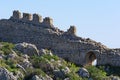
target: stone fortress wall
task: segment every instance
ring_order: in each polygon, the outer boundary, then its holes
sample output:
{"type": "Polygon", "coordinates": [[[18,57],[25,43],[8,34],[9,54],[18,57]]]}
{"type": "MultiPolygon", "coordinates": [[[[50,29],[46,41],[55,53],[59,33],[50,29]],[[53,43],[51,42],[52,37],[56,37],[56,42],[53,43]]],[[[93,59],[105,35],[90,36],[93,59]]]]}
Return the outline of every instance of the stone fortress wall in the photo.
{"type": "Polygon", "coordinates": [[[94,60],[97,59],[97,65],[105,65],[107,64],[115,66],[120,66],[120,49],[111,49],[103,45],[99,42],[97,42],[88,38],[87,39],[80,37],[79,38],[76,34],[76,27],[74,26],[70,26],[70,27],[67,31],[63,31],[57,28],[53,25],[53,21],[50,17],[46,17],[43,19],[41,18],[43,17],[38,14],[35,14],[23,13],[23,15],[18,11],[13,11],[13,15],[7,20],[8,19],[4,19],[0,20],[0,40],[14,43],[19,43],[26,42],[34,44],[40,49],[44,48],[47,49],[51,50],[53,53],[65,59],[81,65],[86,65],[90,64],[91,65],[94,60]]]}
{"type": "Polygon", "coordinates": [[[40,17],[40,15],[35,13],[35,14],[26,13],[20,14],[22,13],[17,10],[16,10],[14,11],[13,12],[13,17],[12,15],[10,19],[20,20],[26,22],[32,23],[33,24],[37,24],[44,23],[52,26],[53,22],[53,19],[49,17],[45,17],[43,20],[41,15],[40,17]]]}

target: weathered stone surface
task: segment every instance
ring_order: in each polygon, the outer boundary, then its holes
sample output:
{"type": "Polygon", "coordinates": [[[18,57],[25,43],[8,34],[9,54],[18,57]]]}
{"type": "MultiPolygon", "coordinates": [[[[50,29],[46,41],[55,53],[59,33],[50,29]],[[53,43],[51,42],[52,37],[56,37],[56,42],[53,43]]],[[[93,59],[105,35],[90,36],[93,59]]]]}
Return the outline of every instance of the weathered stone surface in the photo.
{"type": "Polygon", "coordinates": [[[110,79],[113,80],[120,80],[120,78],[117,76],[110,76],[110,79]]]}
{"type": "Polygon", "coordinates": [[[43,77],[44,76],[39,75],[41,76],[34,75],[31,80],[53,80],[51,77],[47,76],[47,75],[43,77]]]}
{"type": "Polygon", "coordinates": [[[66,66],[63,70],[62,68],[62,72],[65,74],[68,74],[70,71],[71,70],[67,67],[66,66]]]}
{"type": "Polygon", "coordinates": [[[88,71],[86,71],[88,70],[84,68],[80,68],[78,72],[78,75],[82,77],[89,77],[90,75],[88,71]]]}
{"type": "Polygon", "coordinates": [[[24,74],[22,72],[18,71],[17,71],[15,76],[17,79],[22,78],[24,78],[24,74]]]}
{"type": "Polygon", "coordinates": [[[32,69],[33,67],[31,63],[29,63],[31,62],[25,59],[23,62],[22,64],[21,62],[21,67],[22,65],[25,69],[30,68],[32,69]]]}
{"type": "Polygon", "coordinates": [[[54,79],[57,79],[58,77],[63,78],[65,78],[65,74],[60,70],[54,70],[53,74],[54,72],[54,79]]]}
{"type": "Polygon", "coordinates": [[[8,69],[2,68],[0,66],[0,80],[17,80],[17,78],[11,73],[7,70],[8,69]]]}
{"type": "Polygon", "coordinates": [[[0,50],[3,46],[0,42],[0,50]]]}
{"type": "Polygon", "coordinates": [[[3,53],[5,52],[1,51],[0,52],[0,59],[4,59],[5,57],[5,55],[3,53]]]}
{"type": "Polygon", "coordinates": [[[76,33],[76,27],[74,26],[70,26],[70,27],[67,32],[69,33],[67,34],[71,34],[75,35],[76,33]]]}
{"type": "MultiPolygon", "coordinates": [[[[51,52],[65,59],[80,65],[90,64],[95,60],[93,59],[97,59],[97,65],[102,65],[109,64],[115,66],[120,66],[120,49],[112,49],[108,48],[100,43],[90,39],[91,38],[84,39],[86,38],[77,37],[79,36],[75,35],[76,30],[75,26],[71,26],[69,30],[66,32],[63,31],[58,29],[59,28],[54,27],[52,19],[48,17],[44,18],[42,23],[41,21],[39,24],[39,16],[35,17],[35,15],[33,20],[29,20],[30,18],[29,12],[26,18],[27,20],[24,20],[25,16],[21,18],[18,17],[20,17],[20,13],[19,12],[15,12],[15,15],[13,15],[14,19],[13,18],[0,20],[0,41],[5,41],[15,43],[22,43],[24,42],[34,44],[36,45],[38,49],[46,49],[51,50],[51,52]],[[94,58],[90,56],[90,55],[94,55],[94,58]]],[[[24,49],[24,53],[29,55],[39,55],[38,51],[36,51],[36,48],[31,48],[34,50],[30,51],[31,47],[27,48],[22,46],[24,49]],[[33,53],[34,51],[34,54],[33,53]]],[[[31,15],[32,18],[34,16],[32,15],[31,15]]]]}
{"type": "Polygon", "coordinates": [[[48,17],[46,17],[43,19],[43,23],[50,25],[54,24],[53,23],[53,22],[52,18],[48,17]]]}
{"type": "Polygon", "coordinates": [[[36,74],[35,76],[33,76],[31,80],[42,80],[44,79],[40,79],[36,74]]]}
{"type": "Polygon", "coordinates": [[[44,49],[40,49],[39,51],[39,55],[48,55],[53,56],[52,52],[50,50],[49,52],[44,49]]]}
{"type": "Polygon", "coordinates": [[[17,64],[16,67],[21,68],[26,74],[26,71],[24,67],[19,64],[17,64]]]}
{"type": "Polygon", "coordinates": [[[22,19],[27,21],[28,19],[28,21],[31,20],[32,20],[32,15],[28,13],[23,13],[23,18],[22,19]]]}
{"type": "Polygon", "coordinates": [[[39,55],[39,51],[35,45],[27,43],[23,42],[25,43],[19,43],[15,45],[15,48],[21,52],[30,56],[37,55],[39,55]]]}
{"type": "Polygon", "coordinates": [[[12,52],[12,53],[7,55],[7,58],[10,59],[15,59],[18,55],[14,52],[16,51],[11,50],[12,52]]]}
{"type": "Polygon", "coordinates": [[[10,18],[15,19],[21,19],[21,13],[17,10],[18,11],[13,11],[13,16],[10,18]]]}
{"type": "Polygon", "coordinates": [[[33,14],[33,22],[37,23],[41,23],[42,21],[42,16],[41,16],[37,14],[33,14]]]}
{"type": "Polygon", "coordinates": [[[71,80],[69,78],[65,78],[64,80],[71,80]]]}
{"type": "Polygon", "coordinates": [[[58,77],[64,79],[66,74],[68,74],[70,71],[71,70],[67,67],[63,68],[65,69],[58,70],[60,69],[56,70],[53,71],[54,75],[54,79],[57,79],[58,77]]]}

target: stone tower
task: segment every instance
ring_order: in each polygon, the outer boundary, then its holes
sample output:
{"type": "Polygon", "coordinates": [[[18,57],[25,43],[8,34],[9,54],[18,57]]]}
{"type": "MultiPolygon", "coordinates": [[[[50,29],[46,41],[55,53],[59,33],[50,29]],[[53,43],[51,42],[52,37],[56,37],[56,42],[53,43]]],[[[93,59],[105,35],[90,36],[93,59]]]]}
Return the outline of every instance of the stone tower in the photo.
{"type": "Polygon", "coordinates": [[[42,21],[42,16],[41,16],[38,14],[33,14],[33,22],[37,23],[41,23],[42,21]]]}
{"type": "Polygon", "coordinates": [[[11,18],[14,19],[21,19],[21,14],[18,10],[14,10],[16,11],[13,11],[13,14],[11,18]]]}
{"type": "Polygon", "coordinates": [[[74,26],[70,26],[70,27],[67,31],[68,34],[72,34],[76,35],[76,27],[74,26]]]}
{"type": "Polygon", "coordinates": [[[53,19],[49,17],[45,17],[43,20],[43,22],[44,24],[52,26],[53,24],[53,19]]]}
{"type": "Polygon", "coordinates": [[[26,21],[32,20],[32,15],[28,13],[23,13],[23,18],[21,19],[26,20],[28,20],[26,21]]]}

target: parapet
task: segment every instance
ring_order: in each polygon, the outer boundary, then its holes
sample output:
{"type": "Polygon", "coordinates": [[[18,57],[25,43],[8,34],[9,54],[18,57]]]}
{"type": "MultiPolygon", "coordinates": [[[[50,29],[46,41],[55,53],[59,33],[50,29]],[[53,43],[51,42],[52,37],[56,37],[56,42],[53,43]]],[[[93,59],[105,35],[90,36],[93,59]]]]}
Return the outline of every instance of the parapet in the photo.
{"type": "Polygon", "coordinates": [[[16,11],[13,11],[13,14],[11,18],[16,19],[21,19],[21,14],[18,10],[14,10],[16,11]]]}
{"type": "Polygon", "coordinates": [[[50,25],[53,25],[53,19],[49,17],[46,17],[43,19],[43,23],[50,25]]]}
{"type": "Polygon", "coordinates": [[[23,18],[21,19],[26,20],[32,20],[32,15],[28,13],[23,13],[23,18]]]}
{"type": "Polygon", "coordinates": [[[35,22],[39,23],[40,22],[41,24],[42,20],[42,16],[41,16],[38,14],[33,14],[33,22],[35,22]]]}
{"type": "Polygon", "coordinates": [[[42,24],[47,26],[51,26],[52,28],[53,24],[53,19],[49,17],[44,17],[46,18],[42,19],[42,16],[38,14],[34,13],[36,14],[23,13],[22,15],[18,10],[14,10],[16,11],[13,11],[13,14],[10,19],[12,19],[16,21],[17,19],[17,21],[20,20],[20,21],[29,23],[34,24],[42,24]]]}
{"type": "Polygon", "coordinates": [[[70,27],[67,31],[68,34],[72,34],[76,35],[76,27],[74,26],[70,26],[70,27]]]}

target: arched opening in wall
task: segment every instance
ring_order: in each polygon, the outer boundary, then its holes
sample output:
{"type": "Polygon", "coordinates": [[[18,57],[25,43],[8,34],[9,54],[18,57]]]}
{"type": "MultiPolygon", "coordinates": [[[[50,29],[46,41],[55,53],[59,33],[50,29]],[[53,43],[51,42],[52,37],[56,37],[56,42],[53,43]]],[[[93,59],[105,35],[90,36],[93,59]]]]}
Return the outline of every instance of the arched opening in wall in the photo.
{"type": "Polygon", "coordinates": [[[87,53],[85,57],[86,63],[85,61],[85,65],[95,65],[93,66],[97,65],[97,60],[96,56],[94,52],[91,51],[87,53]]]}

